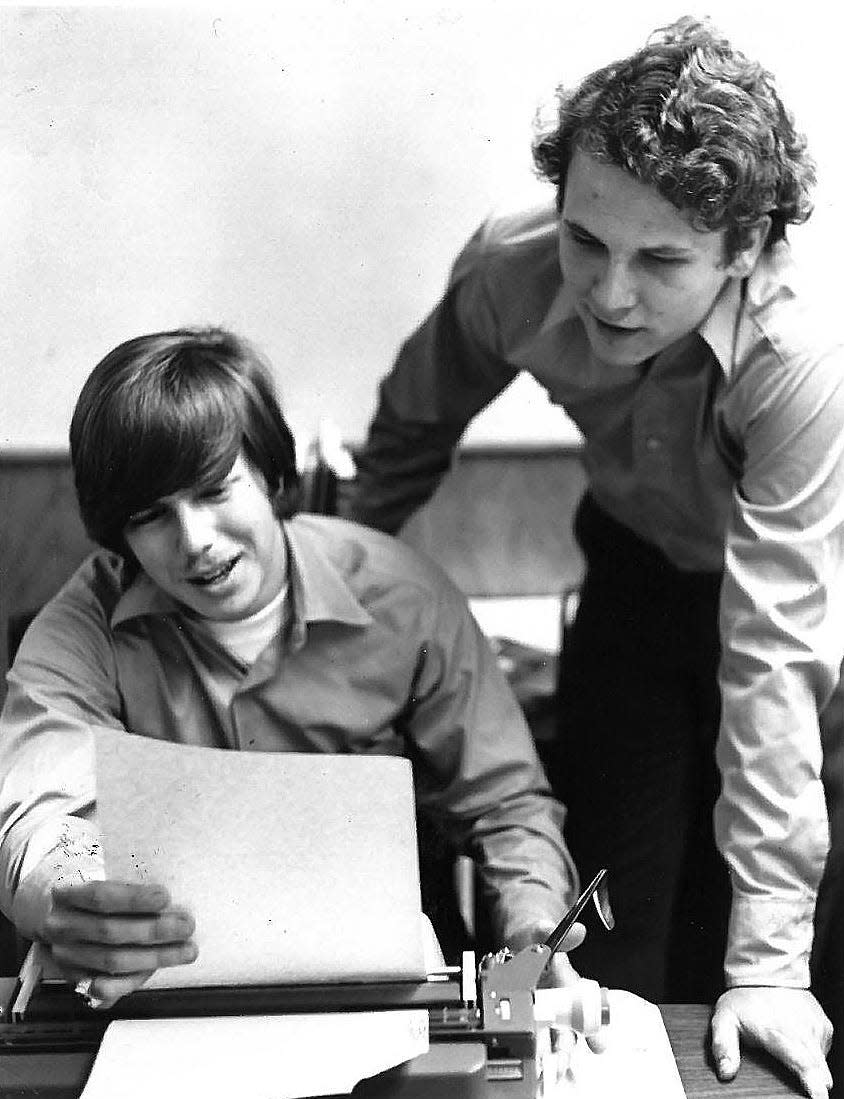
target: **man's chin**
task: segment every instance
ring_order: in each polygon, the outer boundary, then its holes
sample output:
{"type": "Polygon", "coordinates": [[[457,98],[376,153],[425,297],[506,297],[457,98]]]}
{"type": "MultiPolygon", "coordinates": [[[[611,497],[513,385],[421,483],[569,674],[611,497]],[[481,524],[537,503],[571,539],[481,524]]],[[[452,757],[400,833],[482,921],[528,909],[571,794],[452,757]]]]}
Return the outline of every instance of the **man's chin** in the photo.
{"type": "Polygon", "coordinates": [[[635,352],[625,354],[617,351],[609,351],[605,348],[592,345],[592,350],[597,360],[608,367],[619,369],[626,369],[634,372],[652,357],[652,353],[646,353],[642,354],[635,352]]]}

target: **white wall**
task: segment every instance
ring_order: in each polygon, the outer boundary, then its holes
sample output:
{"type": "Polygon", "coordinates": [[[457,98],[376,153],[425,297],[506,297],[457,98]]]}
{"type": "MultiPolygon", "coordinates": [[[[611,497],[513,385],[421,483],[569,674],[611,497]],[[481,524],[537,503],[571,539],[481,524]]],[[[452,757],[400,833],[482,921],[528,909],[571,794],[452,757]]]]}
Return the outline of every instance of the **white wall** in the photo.
{"type": "MultiPolygon", "coordinates": [[[[571,83],[593,68],[636,47],[653,27],[673,19],[689,5],[652,0],[596,2],[577,12],[568,0],[300,0],[267,8],[2,7],[0,19],[0,447],[64,447],[67,423],[80,385],[96,360],[117,342],[142,332],[185,323],[217,322],[232,326],[261,345],[274,361],[292,424],[305,437],[323,415],[336,420],[347,439],[360,438],[373,407],[376,385],[402,337],[437,297],[456,249],[489,207],[546,193],[532,176],[529,147],[534,110],[560,80],[571,83]]],[[[824,3],[777,6],[710,0],[706,9],[739,44],[779,74],[781,88],[810,137],[822,172],[815,223],[794,235],[797,248],[820,269],[842,249],[838,37],[824,25],[824,3]]],[[[516,400],[516,412],[487,420],[492,434],[546,432],[541,400],[529,395],[516,400]]]]}

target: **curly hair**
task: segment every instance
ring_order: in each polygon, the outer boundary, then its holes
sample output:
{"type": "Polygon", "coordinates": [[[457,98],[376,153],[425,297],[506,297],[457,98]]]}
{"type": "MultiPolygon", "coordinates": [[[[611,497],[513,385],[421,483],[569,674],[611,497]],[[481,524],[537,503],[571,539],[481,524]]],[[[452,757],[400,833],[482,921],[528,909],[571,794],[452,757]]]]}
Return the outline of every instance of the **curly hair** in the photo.
{"type": "Polygon", "coordinates": [[[592,73],[573,91],[557,88],[558,112],[555,129],[537,136],[532,149],[538,172],[557,186],[557,208],[562,209],[567,171],[575,149],[630,172],[690,217],[691,225],[700,230],[725,230],[727,261],[750,242],[752,229],[766,214],[772,221],[765,247],[784,237],[787,223],[803,223],[813,210],[809,195],[815,180],[814,164],[806,151],[806,141],[778,96],[772,75],[733,47],[708,23],[686,16],[669,26],[656,30],[635,54],[592,73]]]}
{"type": "Polygon", "coordinates": [[[227,474],[241,450],[263,475],[276,512],[282,519],[297,510],[299,488],[294,439],[279,407],[268,365],[248,342],[220,328],[185,328],[133,338],[113,349],[96,366],[84,384],[71,420],[70,445],[77,497],[83,522],[92,540],[133,560],[122,534],[131,515],[176,492],[215,483],[227,474]]]}

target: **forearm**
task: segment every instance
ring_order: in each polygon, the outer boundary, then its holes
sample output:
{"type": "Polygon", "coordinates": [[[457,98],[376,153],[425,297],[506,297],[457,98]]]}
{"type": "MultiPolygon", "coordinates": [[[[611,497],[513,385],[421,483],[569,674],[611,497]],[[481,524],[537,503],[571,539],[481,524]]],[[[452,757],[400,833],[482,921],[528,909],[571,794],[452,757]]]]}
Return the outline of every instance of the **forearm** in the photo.
{"type": "Polygon", "coordinates": [[[527,792],[504,800],[496,809],[474,824],[468,840],[468,847],[478,866],[482,893],[491,913],[494,932],[502,945],[533,932],[537,939],[548,933],[558,922],[578,891],[577,873],[562,838],[563,809],[548,795],[537,792],[527,792]]]}
{"type": "Polygon", "coordinates": [[[36,939],[41,937],[45,919],[50,910],[52,890],[57,886],[104,879],[104,865],[98,829],[93,823],[78,817],[70,817],[41,826],[30,838],[25,850],[19,882],[12,895],[8,913],[20,933],[27,938],[36,939]]]}
{"type": "Polygon", "coordinates": [[[415,424],[396,416],[383,399],[370,428],[365,447],[356,457],[357,474],[346,517],[368,526],[390,533],[396,533],[413,513],[426,502],[449,467],[453,448],[461,432],[430,424],[415,424]]]}
{"type": "Polygon", "coordinates": [[[824,793],[820,776],[821,761],[817,739],[790,731],[775,735],[773,717],[761,707],[749,707],[745,717],[767,731],[767,738],[737,731],[730,720],[729,690],[726,694],[727,708],[719,753],[722,775],[722,793],[715,810],[716,837],[730,871],[733,893],[725,967],[727,985],[776,985],[808,988],[815,902],[828,848],[829,836],[824,793]]]}
{"type": "Polygon", "coordinates": [[[471,261],[457,263],[463,273],[453,276],[448,292],[426,320],[403,345],[391,371],[380,386],[378,408],[365,445],[357,457],[358,475],[347,517],[389,532],[396,532],[410,515],[430,497],[451,462],[451,455],[469,421],[515,378],[517,371],[498,350],[498,318],[485,293],[482,270],[474,271],[471,261]]]}
{"type": "Polygon", "coordinates": [[[94,769],[92,723],[59,710],[45,693],[24,684],[17,675],[11,674],[8,700],[0,721],[0,879],[0,908],[18,923],[25,918],[27,933],[34,925],[30,911],[32,898],[47,880],[80,872],[87,876],[92,846],[96,844],[94,769]],[[17,897],[26,880],[25,901],[17,897]]]}
{"type": "MultiPolygon", "coordinates": [[[[785,620],[747,611],[733,616],[732,638],[725,647],[721,677],[723,709],[718,755],[723,790],[715,811],[716,838],[730,870],[733,896],[725,969],[728,985],[780,985],[786,987],[808,987],[815,901],[829,846],[827,807],[821,775],[823,759],[817,715],[828,693],[837,654],[817,628],[802,630],[792,621],[790,634],[785,631],[785,620]]],[[[726,595],[731,597],[732,578],[726,577],[726,595]]]]}

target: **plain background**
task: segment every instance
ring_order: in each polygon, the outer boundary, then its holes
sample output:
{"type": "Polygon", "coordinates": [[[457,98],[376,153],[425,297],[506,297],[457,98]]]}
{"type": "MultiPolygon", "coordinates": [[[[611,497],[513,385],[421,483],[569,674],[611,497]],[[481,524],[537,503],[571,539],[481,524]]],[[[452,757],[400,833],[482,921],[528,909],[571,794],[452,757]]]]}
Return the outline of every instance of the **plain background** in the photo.
{"type": "MultiPolygon", "coordinates": [[[[488,210],[542,200],[551,190],[533,177],[529,150],[535,114],[560,82],[571,84],[596,67],[635,49],[652,29],[688,11],[710,15],[734,42],[777,74],[783,96],[809,137],[820,175],[815,217],[791,237],[820,295],[841,254],[844,157],[840,149],[840,43],[820,4],[789,5],[711,0],[704,9],[653,0],[577,5],[558,0],[356,0],[302,0],[268,7],[0,7],[0,447],[9,450],[62,449],[75,396],[94,363],[116,343],[144,332],[187,323],[223,323],[255,341],[272,359],[290,420],[302,440],[327,416],[350,442],[361,438],[374,407],[376,386],[404,336],[437,299],[456,251],[488,210]]],[[[528,385],[475,428],[474,438],[541,439],[566,435],[561,415],[528,385]]]]}

